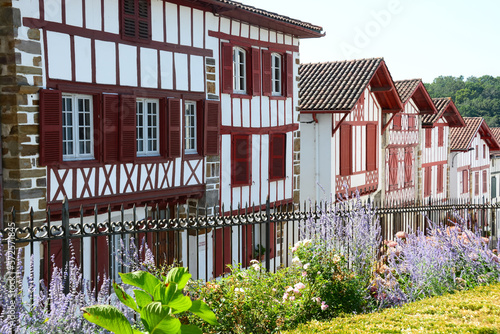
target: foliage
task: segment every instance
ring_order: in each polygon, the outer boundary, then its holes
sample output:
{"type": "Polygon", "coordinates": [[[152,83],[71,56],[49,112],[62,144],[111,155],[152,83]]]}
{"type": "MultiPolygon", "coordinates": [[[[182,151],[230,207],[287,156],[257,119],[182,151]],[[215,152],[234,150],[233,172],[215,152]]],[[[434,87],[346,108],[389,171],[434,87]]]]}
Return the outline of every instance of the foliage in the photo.
{"type": "Polygon", "coordinates": [[[123,283],[138,288],[133,290],[135,296],[135,300],[126,292],[124,288],[115,283],[113,285],[114,291],[121,302],[139,315],[146,332],[133,329],[127,317],[117,308],[111,305],[96,305],[82,308],[85,319],[115,333],[133,334],[138,333],[163,334],[192,333],[202,333],[198,326],[187,324],[181,324],[179,316],[187,311],[191,312],[212,325],[218,325],[214,314],[203,301],[199,300],[192,301],[189,297],[184,295],[183,290],[188,281],[191,277],[186,268],[174,268],[161,280],[146,271],[138,271],[130,273],[120,273],[123,283]]]}
{"type": "Polygon", "coordinates": [[[322,322],[315,321],[301,325],[296,329],[286,333],[314,333],[318,332],[331,333],[500,333],[498,326],[498,318],[500,314],[500,284],[477,287],[467,291],[462,291],[437,297],[428,298],[417,302],[407,304],[401,307],[388,309],[373,313],[354,315],[346,314],[328,321],[322,322]]]}
{"type": "Polygon", "coordinates": [[[465,80],[463,76],[458,77],[446,76],[441,76],[437,78],[431,83],[425,85],[431,97],[435,98],[440,97],[451,97],[457,106],[458,109],[463,116],[478,117],[484,117],[490,127],[500,127],[500,77],[494,77],[486,75],[479,77],[470,77],[465,80]]]}
{"type": "Polygon", "coordinates": [[[488,248],[488,239],[481,237],[479,233],[475,233],[467,228],[467,223],[459,220],[454,226],[439,225],[429,222],[430,227],[426,236],[420,231],[409,234],[399,231],[397,240],[389,243],[388,253],[373,282],[372,290],[381,307],[399,305],[431,296],[440,295],[445,293],[500,281],[500,262],[498,256],[488,248]]]}

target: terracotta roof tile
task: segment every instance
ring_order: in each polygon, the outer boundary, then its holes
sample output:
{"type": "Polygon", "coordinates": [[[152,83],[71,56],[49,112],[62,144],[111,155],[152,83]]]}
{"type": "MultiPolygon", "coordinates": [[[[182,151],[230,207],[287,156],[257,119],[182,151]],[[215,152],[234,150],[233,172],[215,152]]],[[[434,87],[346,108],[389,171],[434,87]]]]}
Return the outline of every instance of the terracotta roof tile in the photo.
{"type": "Polygon", "coordinates": [[[499,142],[500,142],[500,127],[494,127],[490,128],[490,129],[495,139],[499,142]]]}
{"type": "Polygon", "coordinates": [[[384,58],[365,59],[310,64],[302,64],[299,69],[300,81],[300,106],[302,110],[335,111],[349,111],[353,108],[366,87],[377,70],[384,58]]]}
{"type": "Polygon", "coordinates": [[[404,105],[411,97],[414,92],[422,81],[421,79],[410,79],[408,80],[404,80],[394,81],[397,90],[401,100],[404,105]]]}
{"type": "Polygon", "coordinates": [[[481,125],[484,120],[482,117],[464,117],[464,119],[466,126],[462,127],[451,128],[450,133],[450,150],[468,150],[472,141],[472,140],[478,131],[481,125]]]}
{"type": "Polygon", "coordinates": [[[215,2],[223,3],[229,5],[233,6],[236,8],[240,9],[257,14],[276,20],[284,22],[315,31],[316,32],[321,33],[323,29],[322,27],[318,26],[282,15],[272,12],[261,9],[251,6],[239,2],[228,0],[215,0],[215,2]]]}

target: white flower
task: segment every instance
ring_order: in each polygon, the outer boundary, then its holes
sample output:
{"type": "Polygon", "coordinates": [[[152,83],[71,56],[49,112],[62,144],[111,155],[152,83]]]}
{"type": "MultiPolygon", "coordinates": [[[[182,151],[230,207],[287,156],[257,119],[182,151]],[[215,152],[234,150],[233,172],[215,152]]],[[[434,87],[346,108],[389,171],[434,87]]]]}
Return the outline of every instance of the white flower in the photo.
{"type": "Polygon", "coordinates": [[[306,263],[303,267],[303,269],[307,270],[309,268],[310,264],[311,263],[306,263]]]}
{"type": "Polygon", "coordinates": [[[299,258],[298,257],[294,257],[292,260],[292,265],[294,265],[301,266],[302,268],[302,264],[299,258]]]}
{"type": "Polygon", "coordinates": [[[244,289],[242,288],[235,288],[234,290],[235,292],[239,292],[244,293],[244,289]]]}
{"type": "Polygon", "coordinates": [[[252,266],[251,266],[254,270],[259,271],[260,271],[261,268],[259,264],[252,264],[252,266]]]}
{"type": "Polygon", "coordinates": [[[255,264],[259,264],[259,261],[254,259],[253,258],[250,262],[251,265],[255,264]]]}
{"type": "Polygon", "coordinates": [[[306,286],[302,283],[300,282],[294,285],[295,289],[299,289],[298,290],[306,288],[304,287],[306,286]]]}

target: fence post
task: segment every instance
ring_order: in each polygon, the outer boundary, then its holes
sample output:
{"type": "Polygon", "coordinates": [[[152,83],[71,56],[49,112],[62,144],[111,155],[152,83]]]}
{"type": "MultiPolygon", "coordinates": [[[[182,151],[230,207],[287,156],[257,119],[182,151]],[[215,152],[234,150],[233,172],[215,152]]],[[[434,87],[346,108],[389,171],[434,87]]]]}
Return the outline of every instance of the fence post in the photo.
{"type": "Polygon", "coordinates": [[[270,203],[269,196],[266,201],[266,213],[267,221],[265,226],[266,230],[266,235],[265,239],[266,245],[265,253],[266,269],[268,271],[270,271],[270,248],[271,244],[270,237],[270,226],[271,222],[270,213],[270,203]]]}
{"type": "Polygon", "coordinates": [[[62,204],[62,217],[61,215],[63,231],[62,248],[62,266],[63,274],[66,270],[66,278],[64,281],[64,293],[67,294],[69,293],[69,281],[70,277],[69,258],[69,238],[70,234],[69,227],[69,208],[68,201],[67,197],[65,197],[62,204]]]}

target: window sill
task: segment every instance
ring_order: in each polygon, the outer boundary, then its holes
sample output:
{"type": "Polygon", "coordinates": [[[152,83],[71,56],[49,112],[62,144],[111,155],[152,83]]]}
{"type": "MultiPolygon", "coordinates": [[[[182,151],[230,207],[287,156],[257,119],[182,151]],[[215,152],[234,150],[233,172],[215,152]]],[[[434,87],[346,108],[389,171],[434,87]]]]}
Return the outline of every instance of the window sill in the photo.
{"type": "Polygon", "coordinates": [[[253,97],[253,95],[246,93],[231,93],[231,98],[235,98],[248,99],[252,99],[253,97]]]}
{"type": "Polygon", "coordinates": [[[243,183],[239,184],[239,183],[237,184],[231,183],[231,188],[236,188],[241,187],[250,186],[253,184],[250,182],[248,183],[243,183]]]}
{"type": "Polygon", "coordinates": [[[286,180],[286,177],[278,177],[274,178],[269,178],[269,182],[282,181],[286,180]]]}
{"type": "Polygon", "coordinates": [[[204,156],[198,153],[184,153],[183,156],[183,160],[196,160],[203,159],[204,156]]]}

